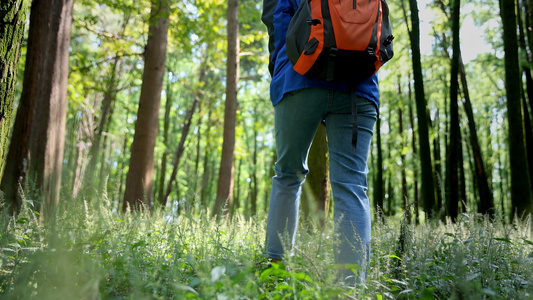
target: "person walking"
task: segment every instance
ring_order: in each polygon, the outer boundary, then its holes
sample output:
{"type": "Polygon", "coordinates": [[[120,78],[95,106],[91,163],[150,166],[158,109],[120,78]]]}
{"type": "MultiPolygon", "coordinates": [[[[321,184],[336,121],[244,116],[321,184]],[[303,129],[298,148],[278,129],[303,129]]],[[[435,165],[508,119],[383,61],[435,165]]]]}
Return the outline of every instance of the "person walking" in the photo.
{"type": "Polygon", "coordinates": [[[269,71],[272,77],[270,87],[270,97],[274,108],[275,136],[277,159],[272,185],[266,229],[264,254],[275,263],[292,254],[297,228],[301,190],[308,171],[307,157],[314,135],[320,123],[325,123],[329,153],[330,179],[334,202],[334,216],[336,241],[334,245],[334,258],[340,280],[348,284],[365,281],[369,263],[371,232],[371,218],[369,200],[367,194],[367,159],[375,122],[377,118],[379,101],[378,78],[376,74],[358,83],[355,88],[357,97],[357,141],[355,153],[352,148],[352,102],[349,83],[323,80],[298,74],[293,68],[287,57],[285,40],[288,27],[292,17],[298,8],[299,0],[263,0],[262,22],[267,26],[269,37],[269,71]]]}

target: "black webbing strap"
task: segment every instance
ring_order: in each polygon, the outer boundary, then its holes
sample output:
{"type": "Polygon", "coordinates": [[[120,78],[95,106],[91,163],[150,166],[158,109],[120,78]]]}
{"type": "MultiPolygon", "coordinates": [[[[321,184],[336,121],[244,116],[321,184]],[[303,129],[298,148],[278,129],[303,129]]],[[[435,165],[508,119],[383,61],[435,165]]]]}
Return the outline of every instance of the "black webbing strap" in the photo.
{"type": "Polygon", "coordinates": [[[338,49],[333,47],[332,47],[329,52],[327,64],[327,69],[326,80],[328,81],[332,81],[336,78],[334,78],[335,65],[337,57],[338,49]]]}
{"type": "Polygon", "coordinates": [[[354,152],[355,153],[356,153],[356,149],[358,136],[358,130],[357,109],[357,97],[356,93],[355,84],[351,84],[350,86],[350,90],[352,103],[352,122],[353,126],[352,131],[352,148],[354,152]]]}

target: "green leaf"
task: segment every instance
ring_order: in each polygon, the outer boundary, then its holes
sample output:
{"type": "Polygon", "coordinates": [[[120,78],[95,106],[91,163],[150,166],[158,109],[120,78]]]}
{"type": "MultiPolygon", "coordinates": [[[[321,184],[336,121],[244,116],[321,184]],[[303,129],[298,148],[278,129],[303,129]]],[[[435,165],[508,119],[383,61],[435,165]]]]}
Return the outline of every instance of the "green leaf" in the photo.
{"type": "Polygon", "coordinates": [[[506,238],[492,238],[495,240],[508,243],[511,244],[512,244],[511,240],[506,238]]]}
{"type": "Polygon", "coordinates": [[[217,266],[211,270],[211,282],[213,283],[220,279],[225,273],[226,271],[226,267],[224,266],[217,266]]]}
{"type": "Polygon", "coordinates": [[[533,242],[525,239],[522,240],[527,244],[532,245],[533,245],[533,242]]]}

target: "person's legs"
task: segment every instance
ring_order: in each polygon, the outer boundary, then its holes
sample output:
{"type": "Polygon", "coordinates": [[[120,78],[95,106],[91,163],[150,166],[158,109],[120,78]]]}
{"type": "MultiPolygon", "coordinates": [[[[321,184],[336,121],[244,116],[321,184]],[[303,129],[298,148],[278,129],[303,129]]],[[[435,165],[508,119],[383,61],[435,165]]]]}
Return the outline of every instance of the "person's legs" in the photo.
{"type": "Polygon", "coordinates": [[[280,103],[275,106],[275,132],[277,159],[275,166],[276,174],[273,178],[266,231],[265,255],[273,259],[280,259],[292,250],[297,226],[299,202],[302,185],[308,172],[307,159],[308,152],[317,128],[326,113],[329,91],[324,89],[310,88],[288,93],[280,103]]]}
{"type": "Polygon", "coordinates": [[[358,116],[358,138],[356,153],[353,152],[351,144],[352,123],[350,95],[346,93],[336,92],[333,105],[326,118],[326,124],[328,140],[330,168],[330,179],[334,200],[334,209],[335,231],[338,239],[334,246],[335,262],[340,268],[344,267],[351,268],[356,264],[362,269],[356,276],[348,269],[343,270],[338,273],[345,282],[351,284],[365,280],[370,249],[371,229],[370,208],[367,193],[367,175],[368,171],[367,160],[374,125],[377,119],[376,107],[368,100],[359,97],[357,106],[358,116]]]}

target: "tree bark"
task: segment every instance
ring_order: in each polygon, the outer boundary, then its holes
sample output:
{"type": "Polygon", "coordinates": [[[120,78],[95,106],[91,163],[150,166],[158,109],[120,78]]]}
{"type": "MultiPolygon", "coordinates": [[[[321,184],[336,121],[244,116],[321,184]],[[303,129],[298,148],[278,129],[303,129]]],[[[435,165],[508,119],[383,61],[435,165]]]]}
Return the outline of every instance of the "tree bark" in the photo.
{"type": "Polygon", "coordinates": [[[235,138],[237,99],[237,86],[239,78],[239,38],[238,15],[238,0],[228,0],[227,17],[228,21],[227,30],[228,38],[227,61],[227,78],[225,108],[223,138],[222,152],[219,170],[217,188],[217,194],[213,211],[213,215],[219,217],[223,213],[225,209],[231,206],[234,178],[234,160],[235,138]]]}
{"type": "MultiPolygon", "coordinates": [[[[404,144],[403,111],[401,107],[398,110],[399,125],[400,145],[401,176],[402,198],[402,206],[403,206],[408,224],[412,223],[411,222],[411,216],[408,190],[407,183],[406,168],[405,155],[403,150],[405,145],[404,144]]],[[[399,84],[399,93],[401,96],[401,89],[399,84]]]]}
{"type": "Polygon", "coordinates": [[[166,52],[168,32],[170,0],[153,0],[152,5],[148,39],[144,55],[145,59],[140,99],[135,128],[134,140],[131,147],[131,154],[123,204],[123,211],[129,209],[134,210],[145,209],[151,209],[152,205],[151,197],[154,157],[154,148],[157,135],[161,94],[165,67],[166,52]]]}
{"type": "Polygon", "coordinates": [[[516,22],[515,1],[510,1],[500,0],[500,7],[503,29],[503,38],[505,54],[505,84],[507,99],[506,103],[507,105],[508,135],[511,181],[511,201],[512,205],[511,216],[529,214],[533,212],[533,194],[532,194],[528,168],[524,168],[527,163],[527,159],[524,135],[524,124],[522,114],[520,91],[520,73],[518,59],[518,44],[516,32],[517,26],[516,22]]]}
{"type": "MultiPolygon", "coordinates": [[[[533,80],[530,67],[531,63],[531,54],[526,45],[523,22],[522,24],[522,16],[518,15],[517,19],[519,36],[519,46],[526,55],[527,63],[521,65],[523,75],[524,75],[526,83],[526,88],[527,94],[521,87],[522,101],[522,106],[524,121],[526,153],[530,153],[533,152],[533,131],[530,112],[528,108],[528,102],[533,103],[533,80]]],[[[533,187],[533,155],[527,155],[530,178],[530,183],[533,187]]],[[[527,12],[527,4],[522,0],[523,7],[527,12]]],[[[520,7],[520,0],[517,0],[517,6],[520,7]]],[[[527,14],[526,16],[526,22],[527,20],[527,14]]]]}
{"type": "Polygon", "coordinates": [[[410,83],[409,86],[408,97],[410,101],[409,106],[409,118],[410,124],[412,131],[412,145],[411,143],[413,154],[413,161],[412,165],[413,171],[413,196],[414,216],[414,220],[415,224],[419,224],[419,203],[418,190],[419,192],[418,185],[418,169],[419,169],[416,158],[417,154],[417,149],[416,134],[413,109],[411,102],[412,96],[412,91],[410,83]]]}
{"type": "Polygon", "coordinates": [[[424,200],[424,208],[427,217],[431,217],[435,215],[435,187],[431,153],[429,142],[429,126],[424,88],[421,60],[420,45],[420,34],[418,8],[416,0],[409,0],[411,13],[411,24],[412,28],[410,35],[412,54],[412,63],[414,79],[415,95],[417,115],[418,119],[419,149],[420,160],[422,176],[422,197],[424,200]]]}
{"type": "Polygon", "coordinates": [[[459,37],[460,23],[460,0],[451,0],[452,12],[452,50],[450,88],[450,108],[449,112],[450,116],[449,144],[447,148],[448,153],[446,159],[447,168],[446,169],[446,200],[447,214],[454,223],[457,220],[459,204],[459,172],[461,161],[459,161],[461,145],[459,119],[458,94],[459,88],[458,79],[458,75],[460,51],[459,37]]]}
{"type": "Polygon", "coordinates": [[[15,210],[19,208],[21,204],[17,189],[18,185],[24,181],[29,173],[33,184],[40,193],[42,201],[38,202],[34,209],[41,210],[41,217],[48,217],[49,211],[59,199],[66,119],[66,105],[69,50],[73,0],[52,0],[48,1],[34,0],[31,7],[30,24],[23,89],[15,123],[7,161],[5,176],[8,180],[2,183],[4,194],[8,203],[15,203],[15,210]]]}
{"type": "MultiPolygon", "coordinates": [[[[2,180],[2,173],[7,155],[9,135],[12,121],[14,94],[16,87],[17,77],[17,66],[20,55],[21,46],[23,41],[26,16],[28,9],[28,1],[24,0],[7,0],[7,2],[0,7],[0,38],[1,44],[0,49],[0,183],[2,180]]],[[[13,205],[18,206],[14,203],[5,203],[9,206],[13,205]]]]}
{"type": "Polygon", "coordinates": [[[304,214],[305,219],[317,222],[317,224],[324,225],[326,218],[326,212],[329,207],[329,167],[328,156],[327,135],[325,126],[320,125],[315,134],[310,150],[308,159],[309,171],[303,186],[303,192],[301,196],[302,209],[304,214]]]}
{"type": "Polygon", "coordinates": [[[460,58],[459,65],[460,77],[461,79],[464,98],[463,99],[463,104],[468,121],[470,142],[473,154],[475,170],[475,174],[477,178],[477,186],[479,194],[479,203],[478,212],[492,216],[494,216],[494,198],[489,184],[488,173],[486,170],[477,132],[477,128],[475,120],[467,83],[466,74],[462,60],[460,58]]]}

